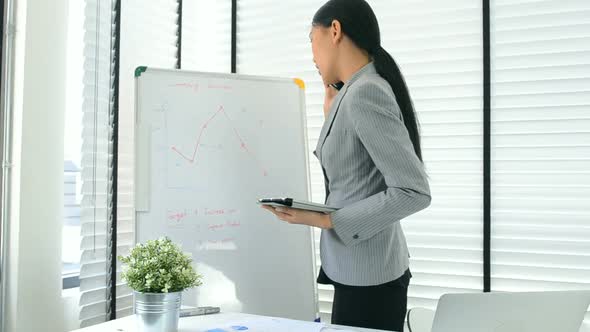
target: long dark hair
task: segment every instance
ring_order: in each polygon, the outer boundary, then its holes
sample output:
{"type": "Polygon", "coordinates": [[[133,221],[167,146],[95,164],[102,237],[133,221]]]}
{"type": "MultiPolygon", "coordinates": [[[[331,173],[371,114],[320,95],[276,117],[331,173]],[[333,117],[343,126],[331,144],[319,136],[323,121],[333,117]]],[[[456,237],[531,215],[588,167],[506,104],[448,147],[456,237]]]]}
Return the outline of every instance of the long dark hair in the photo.
{"type": "Polygon", "coordinates": [[[335,19],[340,22],[342,32],[352,40],[356,46],[366,51],[372,57],[377,72],[390,84],[402,113],[404,124],[408,132],[416,154],[422,161],[420,138],[417,119],[409,91],[399,67],[389,53],[381,47],[380,32],[376,16],[368,3],[363,0],[330,0],[317,11],[313,18],[312,24],[315,26],[330,27],[335,19]]]}

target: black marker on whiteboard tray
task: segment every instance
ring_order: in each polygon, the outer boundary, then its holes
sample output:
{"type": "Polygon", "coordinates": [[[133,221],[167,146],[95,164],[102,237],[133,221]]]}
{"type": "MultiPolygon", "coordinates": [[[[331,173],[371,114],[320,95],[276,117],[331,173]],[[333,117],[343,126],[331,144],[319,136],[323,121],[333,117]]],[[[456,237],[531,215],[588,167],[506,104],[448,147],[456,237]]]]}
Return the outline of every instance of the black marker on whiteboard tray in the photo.
{"type": "Polygon", "coordinates": [[[218,307],[200,307],[196,308],[191,308],[181,309],[180,313],[180,317],[184,317],[197,316],[202,315],[215,314],[220,312],[220,308],[218,307]]]}

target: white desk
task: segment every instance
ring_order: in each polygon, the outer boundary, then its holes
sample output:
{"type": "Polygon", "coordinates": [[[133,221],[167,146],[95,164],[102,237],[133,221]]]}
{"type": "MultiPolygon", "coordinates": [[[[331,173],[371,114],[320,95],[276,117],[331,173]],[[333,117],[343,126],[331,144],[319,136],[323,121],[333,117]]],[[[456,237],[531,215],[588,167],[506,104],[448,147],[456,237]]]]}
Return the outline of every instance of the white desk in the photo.
{"type": "MultiPolygon", "coordinates": [[[[179,332],[192,332],[203,331],[204,328],[209,328],[213,325],[219,324],[230,323],[246,319],[261,318],[265,316],[260,316],[238,313],[221,313],[215,314],[180,318],[179,325],[179,332]]],[[[136,332],[135,323],[135,316],[130,316],[82,329],[76,330],[70,332],[136,332]]],[[[321,323],[316,323],[336,330],[341,329],[346,332],[350,331],[359,332],[386,332],[381,330],[367,329],[332,325],[321,323]]]]}

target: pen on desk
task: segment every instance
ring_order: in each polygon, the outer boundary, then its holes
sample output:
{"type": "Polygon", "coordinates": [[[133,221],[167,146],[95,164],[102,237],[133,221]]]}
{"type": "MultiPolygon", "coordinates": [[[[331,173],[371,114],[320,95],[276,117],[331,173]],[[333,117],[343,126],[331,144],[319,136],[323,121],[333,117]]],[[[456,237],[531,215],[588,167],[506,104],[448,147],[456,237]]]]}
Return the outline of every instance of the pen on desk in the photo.
{"type": "Polygon", "coordinates": [[[180,316],[181,317],[185,317],[202,315],[215,314],[220,312],[220,308],[218,307],[213,307],[207,306],[209,307],[201,307],[195,308],[181,309],[180,316]]]}

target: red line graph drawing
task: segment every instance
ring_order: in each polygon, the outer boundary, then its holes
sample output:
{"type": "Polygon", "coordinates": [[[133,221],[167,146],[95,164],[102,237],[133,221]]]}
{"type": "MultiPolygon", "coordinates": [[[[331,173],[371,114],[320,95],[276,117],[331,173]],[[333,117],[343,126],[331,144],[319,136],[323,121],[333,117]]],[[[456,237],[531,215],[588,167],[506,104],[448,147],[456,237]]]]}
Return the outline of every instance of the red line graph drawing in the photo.
{"type": "Polygon", "coordinates": [[[178,154],[182,158],[191,164],[194,164],[197,159],[199,149],[203,135],[205,131],[208,127],[210,123],[218,117],[218,115],[223,114],[230,124],[235,135],[240,145],[240,149],[244,150],[256,163],[259,168],[261,169],[264,176],[267,176],[268,174],[267,170],[263,167],[257,158],[254,152],[251,151],[237,129],[233,126],[233,122],[224,109],[221,105],[218,110],[202,125],[198,134],[197,137],[192,154],[190,156],[182,152],[175,146],[171,146],[171,150],[178,154]]]}

